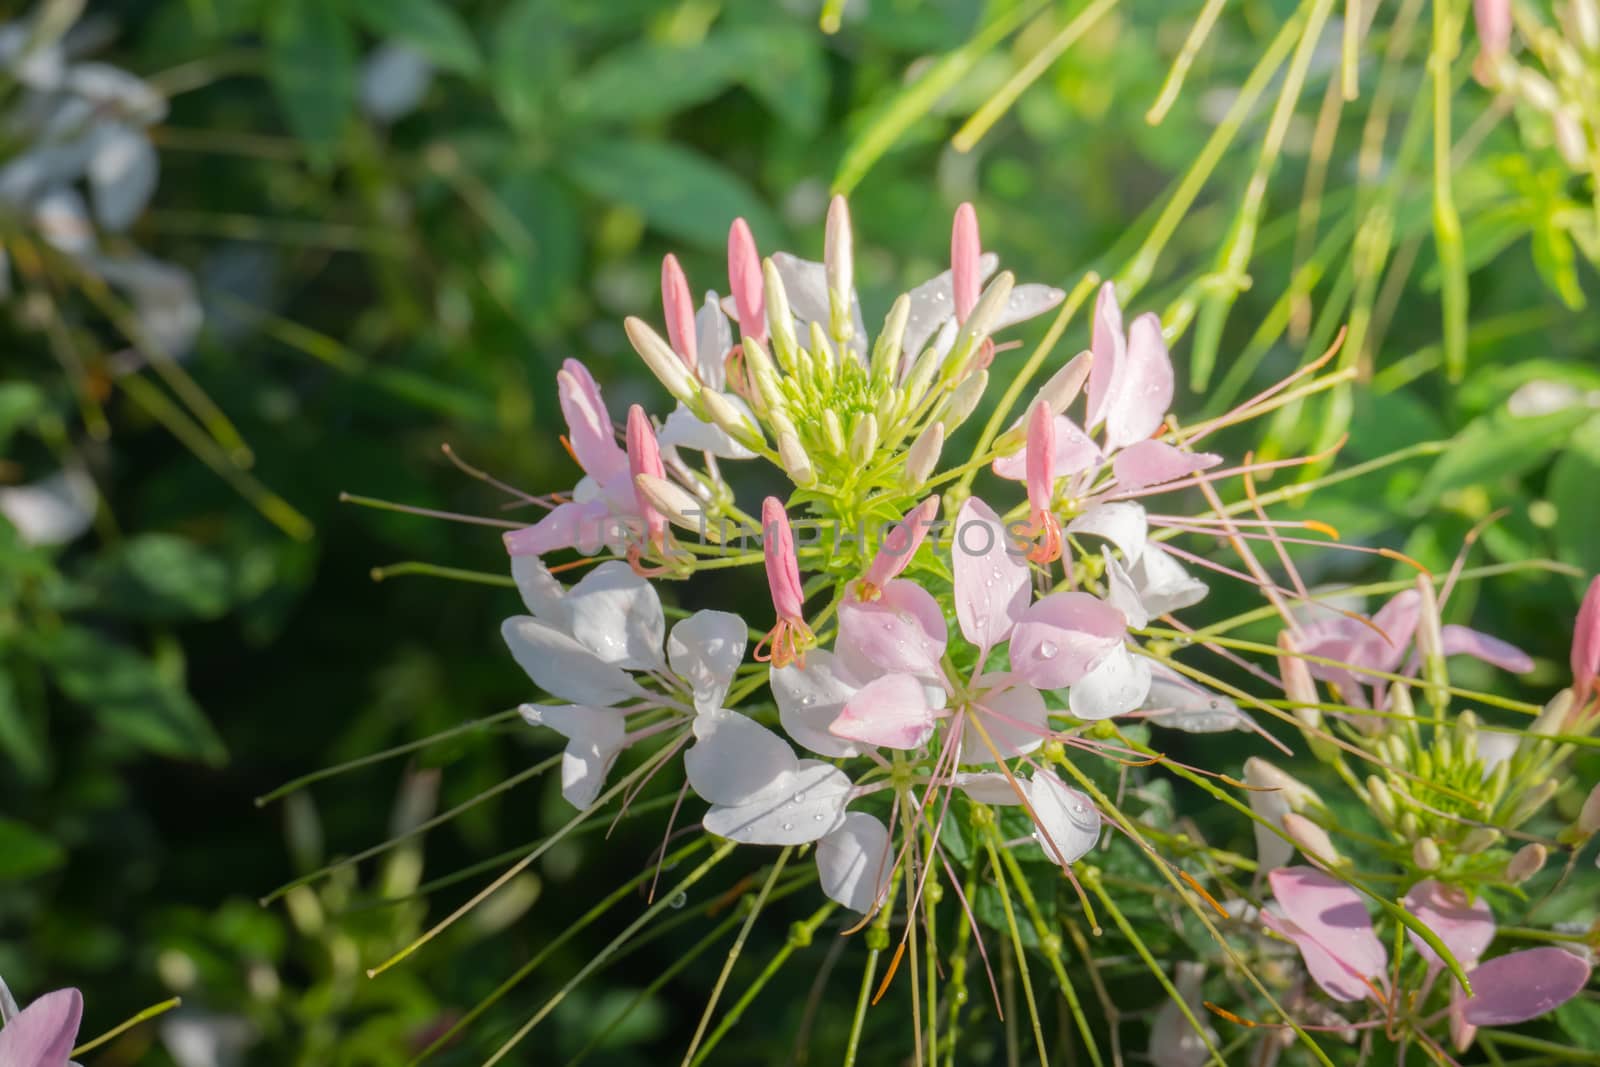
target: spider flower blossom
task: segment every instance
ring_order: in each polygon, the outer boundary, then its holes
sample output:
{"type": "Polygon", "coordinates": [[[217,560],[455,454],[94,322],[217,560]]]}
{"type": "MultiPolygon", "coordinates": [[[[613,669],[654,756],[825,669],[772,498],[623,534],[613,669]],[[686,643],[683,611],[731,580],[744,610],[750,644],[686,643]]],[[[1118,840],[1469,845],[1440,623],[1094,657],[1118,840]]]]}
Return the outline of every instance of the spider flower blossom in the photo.
{"type": "MultiPolygon", "coordinates": [[[[1482,900],[1472,901],[1464,891],[1430,879],[1415,883],[1405,896],[1405,907],[1444,944],[1464,970],[1474,992],[1469,998],[1459,984],[1452,983],[1449,1014],[1451,1035],[1458,1049],[1467,1048],[1478,1027],[1514,1025],[1547,1013],[1578,994],[1590,979],[1591,963],[1575,951],[1549,946],[1517,951],[1485,961],[1483,956],[1495,938],[1496,926],[1492,912],[1482,900]]],[[[1272,871],[1273,905],[1261,914],[1266,925],[1295,944],[1313,981],[1332,999],[1348,1003],[1371,999],[1386,1001],[1388,955],[1357,892],[1329,874],[1305,866],[1272,871]]],[[[1443,959],[1414,931],[1408,931],[1409,941],[1428,965],[1429,983],[1444,967],[1443,959]]]]}
{"type": "Polygon", "coordinates": [[[83,998],[77,989],[61,989],[39,998],[21,1010],[4,982],[0,979],[0,1065],[7,1067],[68,1067],[71,1051],[75,1045],[82,1015],[83,998]]]}

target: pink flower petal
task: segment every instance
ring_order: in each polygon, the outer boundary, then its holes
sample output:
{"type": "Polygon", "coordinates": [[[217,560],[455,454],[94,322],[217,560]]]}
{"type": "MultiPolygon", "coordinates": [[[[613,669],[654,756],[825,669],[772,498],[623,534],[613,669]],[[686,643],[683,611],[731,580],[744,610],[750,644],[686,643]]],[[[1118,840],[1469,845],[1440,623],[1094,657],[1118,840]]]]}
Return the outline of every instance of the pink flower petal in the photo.
{"type": "Polygon", "coordinates": [[[693,300],[685,274],[675,255],[668,253],[663,260],[661,282],[663,303],[670,344],[692,373],[696,370],[698,356],[696,338],[695,315],[693,300]]]}
{"type": "Polygon", "coordinates": [[[1575,625],[1570,660],[1574,682],[1575,706],[1582,708],[1595,688],[1596,675],[1600,675],[1600,576],[1596,576],[1591,582],[1582,601],[1575,625]]]}
{"type": "Polygon", "coordinates": [[[1051,594],[1028,607],[1018,622],[1010,644],[1011,667],[1037,689],[1057,689],[1077,683],[1124,639],[1126,628],[1124,616],[1115,608],[1088,593],[1074,591],[1051,594]]]}
{"type": "MultiPolygon", "coordinates": [[[[1405,896],[1405,907],[1441,939],[1465,970],[1474,967],[1495,936],[1496,926],[1492,911],[1484,900],[1470,901],[1464,891],[1429,879],[1417,883],[1405,896]]],[[[1443,960],[1413,931],[1407,931],[1414,949],[1432,966],[1443,966],[1443,960]]]]}
{"type": "Polygon", "coordinates": [[[934,676],[940,673],[939,661],[945,650],[947,638],[945,621],[938,603],[926,590],[906,579],[888,582],[877,601],[865,602],[846,599],[840,607],[840,629],[835,651],[848,645],[853,654],[885,671],[934,676]]]}
{"type": "Polygon", "coordinates": [[[973,496],[964,503],[957,515],[951,552],[956,614],[964,637],[984,651],[1004,641],[1028,604],[1030,590],[1028,569],[1025,559],[997,514],[984,502],[973,496]]]}
{"type": "MultiPolygon", "coordinates": [[[[1285,918],[1303,937],[1290,935],[1300,947],[1310,970],[1314,955],[1325,955],[1327,960],[1317,960],[1319,967],[1330,961],[1348,974],[1371,980],[1381,976],[1387,964],[1387,953],[1373,930],[1371,919],[1359,894],[1336,878],[1314,868],[1299,866],[1273,870],[1269,876],[1274,896],[1285,918]],[[1307,952],[1306,941],[1312,944],[1317,952],[1307,952]]],[[[1335,999],[1360,999],[1335,993],[1324,978],[1332,978],[1331,972],[1321,976],[1313,969],[1313,978],[1335,999]]],[[[1354,987],[1335,981],[1345,995],[1354,987]]]]}
{"type": "Polygon", "coordinates": [[[559,505],[533,525],[505,533],[502,538],[509,556],[539,556],[562,549],[576,547],[585,552],[595,552],[616,532],[620,532],[620,521],[610,519],[608,506],[603,501],[591,501],[583,503],[570,502],[559,505]]]}
{"type": "Polygon", "coordinates": [[[1048,711],[1041,695],[1031,685],[1010,683],[1005,675],[989,675],[978,679],[974,688],[994,687],[982,693],[968,709],[968,720],[963,732],[961,762],[973,764],[992,764],[995,750],[1006,759],[1031,752],[1042,746],[1049,733],[1048,711]],[[993,751],[972,722],[974,718],[980,719],[983,730],[994,747],[993,751]]]}
{"type": "Polygon", "coordinates": [[[572,450],[583,470],[600,482],[611,481],[627,470],[627,456],[616,440],[613,426],[598,385],[585,366],[577,360],[568,359],[557,376],[559,402],[567,424],[572,450]]]}
{"type": "Polygon", "coordinates": [[[1308,973],[1316,984],[1330,997],[1341,1002],[1356,1002],[1371,996],[1371,990],[1361,976],[1339,958],[1288,920],[1264,911],[1261,916],[1264,925],[1291,941],[1300,952],[1308,973]]]}
{"type": "Polygon", "coordinates": [[[895,673],[883,676],[866,685],[846,702],[841,713],[829,727],[829,732],[838,737],[868,745],[901,750],[911,750],[921,747],[932,733],[937,717],[936,710],[930,703],[922,683],[912,675],[895,673]]]}
{"type": "Polygon", "coordinates": [[[886,531],[864,580],[871,585],[880,589],[904,571],[924,541],[939,510],[940,498],[937,493],[928,497],[906,515],[903,520],[886,531]]]}
{"type": "Polygon", "coordinates": [[[1113,469],[1119,489],[1130,491],[1174,481],[1213,467],[1221,462],[1221,456],[1209,453],[1192,453],[1155,439],[1148,439],[1133,443],[1116,454],[1113,459],[1113,469]]]}
{"type": "Polygon", "coordinates": [[[1124,447],[1149,437],[1159,430],[1174,397],[1174,373],[1162,334],[1159,318],[1150,312],[1137,317],[1129,327],[1125,357],[1113,381],[1105,413],[1106,426],[1105,441],[1108,450],[1124,447]]]}
{"type": "Polygon", "coordinates": [[[974,209],[970,203],[963,202],[956,210],[953,223],[951,249],[952,279],[955,313],[958,322],[964,323],[979,298],[979,263],[981,251],[979,230],[974,209]]]}
{"type": "Polygon", "coordinates": [[[1104,419],[1113,384],[1124,361],[1126,346],[1121,310],[1118,303],[1114,284],[1108,281],[1099,290],[1096,301],[1092,331],[1091,350],[1093,357],[1088,386],[1086,426],[1092,429],[1104,419]]]}
{"type": "Polygon", "coordinates": [[[751,231],[743,218],[736,218],[730,227],[728,245],[728,264],[730,288],[742,336],[765,343],[767,330],[764,306],[764,285],[760,259],[751,231]]]}
{"type": "Polygon", "coordinates": [[[1048,511],[1051,505],[1056,475],[1053,461],[1055,449],[1054,420],[1047,403],[1037,399],[1030,408],[1027,419],[1028,440],[1026,466],[1026,481],[1029,506],[1035,513],[1048,511]]]}
{"type": "MultiPolygon", "coordinates": [[[[657,478],[665,478],[665,472],[660,449],[653,425],[641,405],[630,406],[626,429],[626,449],[630,475],[646,474],[657,478]]],[[[665,535],[667,520],[644,496],[635,485],[635,501],[639,513],[644,519],[648,536],[652,544],[660,544],[665,535]]]]}
{"type": "Polygon", "coordinates": [[[61,989],[38,998],[0,1030],[0,1065],[7,1067],[66,1067],[70,1053],[75,1043],[82,1016],[82,997],[78,989],[61,989]]]}
{"type": "Polygon", "coordinates": [[[1504,1026],[1524,1022],[1551,1011],[1579,993],[1587,983],[1591,972],[1590,964],[1574,954],[1552,945],[1512,953],[1487,961],[1468,974],[1475,995],[1466,1001],[1463,1010],[1464,1021],[1476,1026],[1504,1026]]]}
{"type": "Polygon", "coordinates": [[[1519,674],[1533,671],[1534,665],[1531,657],[1516,646],[1492,636],[1461,625],[1449,624],[1442,627],[1441,635],[1444,654],[1448,656],[1460,654],[1468,655],[1506,671],[1519,674]]]}
{"type": "Polygon", "coordinates": [[[781,501],[769,496],[763,501],[762,524],[764,562],[771,595],[777,616],[781,620],[802,619],[804,595],[798,569],[797,556],[791,528],[781,501]]]}

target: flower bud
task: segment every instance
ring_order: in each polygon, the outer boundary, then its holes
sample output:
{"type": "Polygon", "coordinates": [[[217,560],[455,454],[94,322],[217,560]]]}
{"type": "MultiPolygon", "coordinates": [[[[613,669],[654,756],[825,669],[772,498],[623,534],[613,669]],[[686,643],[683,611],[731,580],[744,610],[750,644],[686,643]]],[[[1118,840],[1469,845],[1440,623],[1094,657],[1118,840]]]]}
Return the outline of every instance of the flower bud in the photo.
{"type": "Polygon", "coordinates": [[[846,445],[842,424],[837,414],[832,408],[824,409],[822,421],[823,429],[830,452],[836,456],[845,455],[846,445]]]}
{"type": "Polygon", "coordinates": [[[824,261],[830,312],[830,328],[835,336],[844,341],[850,340],[853,330],[852,306],[853,300],[853,257],[851,224],[847,203],[842,195],[835,195],[830,203],[826,221],[824,261]]]}
{"type": "Polygon", "coordinates": [[[941,366],[938,353],[935,349],[929,348],[920,355],[912,365],[911,370],[902,387],[902,392],[913,406],[923,398],[941,366]]]}
{"type": "Polygon", "coordinates": [[[1600,783],[1597,783],[1590,792],[1581,808],[1576,823],[1578,829],[1586,838],[1600,832],[1600,783]]]}
{"type": "Polygon", "coordinates": [[[815,484],[816,477],[808,455],[796,436],[788,432],[780,432],[778,436],[778,453],[786,473],[796,485],[805,488],[815,484]]]}
{"type": "Polygon", "coordinates": [[[1569,719],[1577,705],[1575,701],[1575,689],[1563,689],[1556,694],[1544,707],[1528,729],[1531,734],[1542,736],[1564,733],[1569,719]]]}
{"type": "Polygon", "coordinates": [[[687,491],[667,479],[646,474],[640,474],[634,477],[635,486],[639,494],[671,523],[685,529],[697,532],[713,543],[720,543],[720,532],[706,520],[705,512],[700,501],[687,491]]]}
{"type": "Polygon", "coordinates": [[[1015,280],[1010,271],[1002,271],[989,283],[959,332],[946,364],[946,370],[955,381],[964,377],[983,342],[992,330],[1009,301],[1015,280]]]}
{"type": "Polygon", "coordinates": [[[763,261],[763,274],[766,312],[773,353],[779,365],[792,372],[796,352],[799,348],[792,312],[782,280],[775,263],[769,258],[763,261]]]}
{"type": "Polygon", "coordinates": [[[981,399],[989,380],[988,370],[980,370],[961,381],[947,403],[942,419],[950,430],[957,428],[969,417],[981,399]]]}
{"type": "Polygon", "coordinates": [[[1457,853],[1464,855],[1475,855],[1483,852],[1494,846],[1500,840],[1501,834],[1497,829],[1490,827],[1475,827],[1462,837],[1457,846],[1457,853]]]}
{"type": "Polygon", "coordinates": [[[714,390],[707,389],[702,391],[701,400],[707,414],[712,422],[742,445],[753,450],[759,450],[765,446],[765,439],[759,428],[724,394],[714,390]]]}
{"type": "Polygon", "coordinates": [[[1435,871],[1442,865],[1442,855],[1437,842],[1431,837],[1422,837],[1413,844],[1413,862],[1418,869],[1424,871],[1435,871]]]}
{"type": "Polygon", "coordinates": [[[674,398],[691,407],[697,404],[699,386],[689,374],[682,361],[669,344],[641,319],[630,316],[624,322],[625,331],[632,345],[642,360],[674,398]]]}
{"type": "Polygon", "coordinates": [[[1380,777],[1373,775],[1366,780],[1369,806],[1375,815],[1387,826],[1392,825],[1399,815],[1398,805],[1393,792],[1380,777]]]}
{"type": "Polygon", "coordinates": [[[746,369],[756,388],[756,394],[769,412],[783,410],[787,406],[780,387],[776,369],[770,356],[760,342],[751,337],[745,337],[743,341],[746,369]]]}
{"type": "Polygon", "coordinates": [[[1570,661],[1574,682],[1574,703],[1581,709],[1594,693],[1597,675],[1600,675],[1600,576],[1596,576],[1591,582],[1583,599],[1576,619],[1570,661]]]}
{"type": "Polygon", "coordinates": [[[857,418],[851,434],[849,456],[857,465],[864,465],[875,455],[878,441],[878,430],[877,421],[871,413],[867,413],[857,418]]]}
{"type": "Polygon", "coordinates": [[[944,423],[936,422],[924,429],[914,442],[908,452],[903,482],[904,488],[917,489],[927,482],[939,460],[945,439],[944,423]]]}
{"type": "Polygon", "coordinates": [[[1062,367],[1038,390],[1037,399],[1045,401],[1054,415],[1062,414],[1081,392],[1091,370],[1093,359],[1092,353],[1088,350],[1081,352],[1062,367]]]}
{"type": "Polygon", "coordinates": [[[1506,823],[1511,827],[1516,827],[1535,815],[1549,800],[1559,788],[1558,782],[1547,779],[1525,791],[1506,823]]]}
{"type": "Polygon", "coordinates": [[[1529,880],[1543,868],[1547,859],[1547,849],[1540,843],[1528,843],[1518,850],[1507,864],[1503,877],[1510,884],[1519,885],[1529,880]]]}
{"type": "Polygon", "coordinates": [[[809,359],[807,352],[797,353],[797,364],[805,363],[805,368],[799,372],[808,377],[814,376],[825,389],[831,389],[834,376],[834,368],[838,362],[837,354],[821,323],[814,321],[809,324],[809,359]]]}
{"type": "Polygon", "coordinates": [[[874,342],[870,364],[872,378],[875,382],[886,385],[894,383],[898,379],[902,362],[901,348],[910,312],[910,296],[902,293],[889,310],[883,326],[874,342]]]}
{"type": "Polygon", "coordinates": [[[1567,37],[1578,42],[1581,47],[1590,52],[1600,51],[1600,0],[1568,0],[1562,20],[1563,30],[1567,37]]]}
{"type": "Polygon", "coordinates": [[[1343,862],[1343,858],[1334,845],[1326,831],[1320,826],[1297,813],[1291,812],[1283,817],[1283,830],[1308,859],[1312,859],[1329,866],[1337,865],[1343,862]]]}
{"type": "Polygon", "coordinates": [[[1276,659],[1287,699],[1295,705],[1291,710],[1295,717],[1309,729],[1319,729],[1322,719],[1319,695],[1308,664],[1301,656],[1291,633],[1286,630],[1279,633],[1277,643],[1281,651],[1276,659]]]}

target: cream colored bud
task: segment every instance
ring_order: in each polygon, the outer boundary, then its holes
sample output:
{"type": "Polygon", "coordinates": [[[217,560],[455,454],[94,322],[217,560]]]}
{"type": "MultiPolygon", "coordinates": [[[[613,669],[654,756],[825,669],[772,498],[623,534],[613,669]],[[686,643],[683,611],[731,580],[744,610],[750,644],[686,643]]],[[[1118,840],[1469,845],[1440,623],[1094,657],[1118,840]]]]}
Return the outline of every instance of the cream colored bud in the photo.
{"type": "Polygon", "coordinates": [[[1524,793],[1507,822],[1513,828],[1521,824],[1539,812],[1557,791],[1560,785],[1554,780],[1546,779],[1530,788],[1524,793]]]}
{"type": "Polygon", "coordinates": [[[742,342],[745,354],[746,368],[764,405],[770,410],[782,410],[787,406],[779,381],[777,370],[770,355],[761,343],[753,338],[746,336],[742,342]]]}
{"type": "Polygon", "coordinates": [[[1576,825],[1580,833],[1587,837],[1600,833],[1600,782],[1590,792],[1580,810],[1576,825]]]}
{"type": "Polygon", "coordinates": [[[816,477],[808,455],[798,439],[794,434],[784,432],[778,435],[778,448],[779,456],[786,473],[796,485],[805,488],[815,484],[816,477]]]}
{"type": "Polygon", "coordinates": [[[727,433],[742,445],[753,450],[765,447],[765,439],[759,428],[724,394],[715,390],[705,389],[701,395],[701,401],[712,423],[727,433]]]}
{"type": "Polygon", "coordinates": [[[768,420],[776,436],[782,436],[786,434],[799,439],[799,432],[785,411],[775,410],[768,413],[768,420]]]}
{"type": "Polygon", "coordinates": [[[1591,52],[1600,51],[1600,0],[1568,0],[1563,21],[1563,26],[1568,37],[1574,40],[1583,48],[1591,52]]]}
{"type": "Polygon", "coordinates": [[[1438,843],[1431,837],[1422,837],[1413,844],[1413,862],[1419,870],[1431,872],[1437,870],[1442,864],[1443,858],[1438,843]]]}
{"type": "Polygon", "coordinates": [[[1038,391],[1037,398],[1044,401],[1054,415],[1062,414],[1081,392],[1092,367],[1093,356],[1090,351],[1083,351],[1058,370],[1038,391]]]}
{"type": "Polygon", "coordinates": [[[1322,827],[1301,815],[1291,812],[1283,817],[1283,830],[1306,857],[1330,866],[1337,865],[1343,862],[1343,858],[1334,845],[1328,834],[1322,827]]]}
{"type": "Polygon", "coordinates": [[[874,381],[887,385],[896,381],[902,364],[901,349],[910,311],[910,299],[908,294],[901,294],[895,301],[887,315],[883,326],[875,340],[871,356],[871,374],[874,381]]]}
{"type": "Polygon", "coordinates": [[[831,201],[826,221],[824,261],[830,308],[830,324],[835,336],[848,342],[853,331],[852,303],[853,291],[853,243],[848,205],[843,196],[835,195],[831,201]]]}
{"type": "Polygon", "coordinates": [[[913,443],[907,455],[903,486],[908,489],[919,489],[927,482],[940,458],[945,439],[945,429],[942,422],[935,422],[924,429],[913,443]]]}
{"type": "Polygon", "coordinates": [[[1478,758],[1479,719],[1475,713],[1469,710],[1461,713],[1457,716],[1455,733],[1459,753],[1463,759],[1470,761],[1478,758]]]}
{"type": "Polygon", "coordinates": [[[985,392],[989,379],[989,371],[980,370],[964,378],[951,395],[944,412],[942,421],[952,430],[960,426],[971,415],[985,392]]]}
{"type": "Polygon", "coordinates": [[[1572,689],[1563,689],[1556,694],[1544,707],[1529,728],[1530,733],[1542,736],[1564,733],[1567,722],[1573,710],[1574,696],[1572,689]]]}
{"type": "Polygon", "coordinates": [[[1537,843],[1528,843],[1518,850],[1507,864],[1504,874],[1505,880],[1514,885],[1519,885],[1529,880],[1543,869],[1549,855],[1544,845],[1537,843]]]}
{"type": "Polygon", "coordinates": [[[1475,827],[1462,837],[1457,847],[1457,852],[1463,855],[1473,855],[1481,853],[1494,846],[1500,839],[1501,835],[1499,831],[1492,827],[1475,827]]]}
{"type": "Polygon", "coordinates": [[[1394,793],[1383,779],[1373,774],[1366,781],[1369,805],[1374,814],[1386,825],[1392,825],[1398,816],[1399,809],[1394,793]]]}
{"type": "Polygon", "coordinates": [[[941,366],[937,351],[929,348],[919,356],[912,365],[911,371],[902,387],[902,393],[914,405],[921,401],[926,394],[941,366]]]}
{"type": "Polygon", "coordinates": [[[986,339],[1008,303],[1015,281],[1010,271],[1001,271],[984,291],[960,331],[944,366],[945,374],[952,380],[959,380],[966,375],[982,341],[986,339]]]}
{"type": "Polygon", "coordinates": [[[1258,791],[1275,791],[1293,811],[1302,811],[1323,805],[1320,798],[1313,789],[1295,777],[1263,758],[1253,756],[1246,759],[1244,767],[1246,784],[1258,791]]]}
{"type": "Polygon", "coordinates": [[[672,524],[700,534],[713,543],[720,543],[720,533],[714,525],[708,522],[702,503],[686,490],[666,479],[643,473],[634,476],[635,486],[648,503],[664,516],[672,524]]]}
{"type": "Polygon", "coordinates": [[[845,437],[842,425],[835,411],[830,408],[824,410],[822,420],[824,433],[830,450],[834,456],[843,455],[846,449],[845,437]]]}
{"type": "Polygon", "coordinates": [[[691,377],[682,361],[667,342],[641,319],[631,316],[624,321],[625,332],[636,352],[671,395],[687,405],[696,406],[700,385],[691,377]]]}
{"type": "Polygon", "coordinates": [[[779,365],[792,371],[796,352],[799,348],[792,312],[781,277],[771,258],[763,260],[763,273],[766,309],[770,336],[774,354],[779,365]]]}
{"type": "Polygon", "coordinates": [[[865,413],[856,419],[851,435],[849,453],[851,459],[858,465],[865,465],[876,453],[878,442],[878,427],[876,418],[870,413],[865,413]]]}
{"type": "Polygon", "coordinates": [[[1319,728],[1322,720],[1321,711],[1316,705],[1320,703],[1318,691],[1307,662],[1298,652],[1291,634],[1287,630],[1278,634],[1278,645],[1281,651],[1277,658],[1278,665],[1286,696],[1296,706],[1291,709],[1296,718],[1309,729],[1319,728]]]}

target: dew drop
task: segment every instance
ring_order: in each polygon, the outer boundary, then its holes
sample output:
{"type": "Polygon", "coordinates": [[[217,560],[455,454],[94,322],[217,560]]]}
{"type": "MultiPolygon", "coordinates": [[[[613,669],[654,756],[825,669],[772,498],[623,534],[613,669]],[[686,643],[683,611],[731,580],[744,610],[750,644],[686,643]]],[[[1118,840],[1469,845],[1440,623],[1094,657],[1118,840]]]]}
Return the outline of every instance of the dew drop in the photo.
{"type": "Polygon", "coordinates": [[[1046,660],[1054,658],[1059,652],[1058,646],[1052,641],[1047,640],[1041,642],[1038,649],[1038,652],[1041,658],[1046,660]]]}
{"type": "Polygon", "coordinates": [[[687,894],[684,892],[679,892],[669,900],[669,906],[673,909],[681,909],[687,904],[687,894]]]}
{"type": "Polygon", "coordinates": [[[820,822],[824,821],[825,817],[822,813],[818,813],[813,816],[814,821],[820,822]]]}
{"type": "Polygon", "coordinates": [[[811,695],[806,695],[802,697],[800,702],[803,707],[811,707],[815,702],[815,697],[811,695]]]}
{"type": "Polygon", "coordinates": [[[794,830],[793,824],[787,822],[782,825],[782,829],[787,832],[794,830]]]}
{"type": "Polygon", "coordinates": [[[806,794],[803,792],[796,792],[793,796],[793,802],[797,804],[804,802],[806,794]]]}

